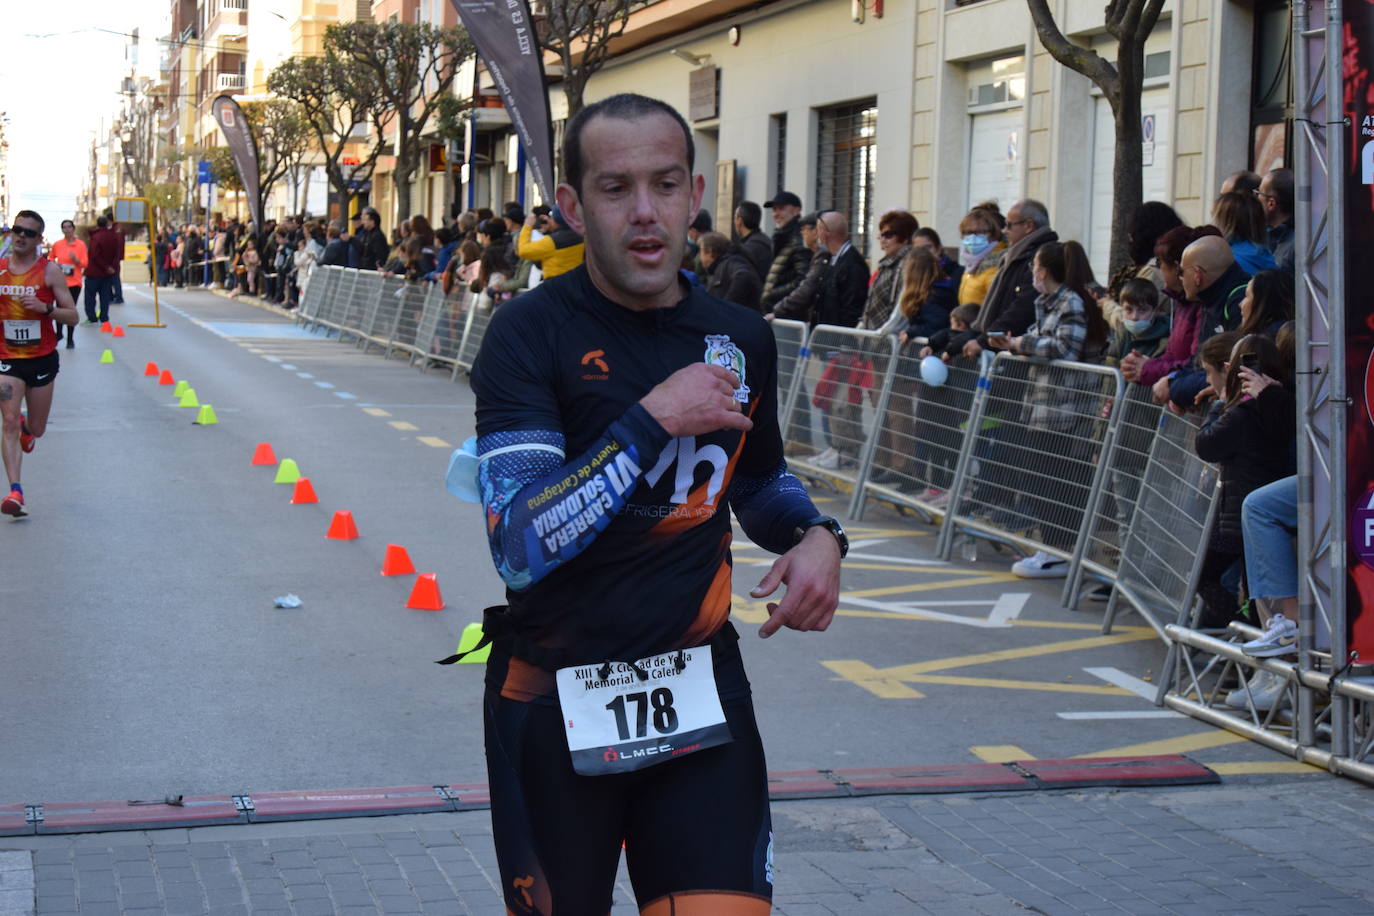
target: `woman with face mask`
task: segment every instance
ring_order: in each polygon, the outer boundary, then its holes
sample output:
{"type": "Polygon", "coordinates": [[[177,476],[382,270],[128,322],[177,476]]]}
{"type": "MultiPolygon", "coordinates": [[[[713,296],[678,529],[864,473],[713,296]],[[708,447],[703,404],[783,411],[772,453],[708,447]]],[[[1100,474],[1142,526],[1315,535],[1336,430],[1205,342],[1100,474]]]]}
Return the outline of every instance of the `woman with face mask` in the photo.
{"type": "Polygon", "coordinates": [[[990,285],[1000,265],[1007,246],[1002,236],[997,215],[984,207],[974,207],[964,218],[959,225],[960,239],[959,263],[964,269],[958,292],[958,304],[971,304],[981,306],[986,296],[990,285]]]}

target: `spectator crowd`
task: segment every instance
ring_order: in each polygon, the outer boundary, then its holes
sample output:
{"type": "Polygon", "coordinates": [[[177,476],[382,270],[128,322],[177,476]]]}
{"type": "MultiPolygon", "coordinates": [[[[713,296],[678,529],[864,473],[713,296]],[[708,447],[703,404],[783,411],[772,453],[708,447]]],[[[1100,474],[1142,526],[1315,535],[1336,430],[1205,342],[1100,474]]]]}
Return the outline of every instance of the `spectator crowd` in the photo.
{"type": "MultiPolygon", "coordinates": [[[[950,245],[907,210],[892,209],[878,218],[877,259],[872,265],[854,245],[846,215],[836,210],[806,211],[800,196],[783,190],[761,205],[747,199],[735,207],[730,226],[715,226],[705,209],[692,221],[683,272],[687,281],[765,317],[896,334],[904,353],[954,364],[1005,350],[1045,366],[1060,361],[1116,366],[1125,382],[1167,409],[1197,417],[1196,454],[1220,468],[1222,496],[1202,562],[1199,627],[1216,630],[1245,617],[1266,627],[1247,652],[1280,656],[1296,649],[1294,306],[1293,175],[1283,168],[1262,176],[1244,171],[1228,177],[1205,225],[1189,226],[1166,203],[1146,202],[1129,224],[1129,263],[1099,283],[1081,243],[1058,236],[1046,205],[1024,198],[1003,211],[991,201],[966,212],[950,245]]],[[[290,218],[258,228],[232,220],[205,230],[192,224],[158,233],[153,256],[163,286],[217,286],[294,308],[318,265],[377,271],[410,284],[438,284],[457,309],[495,307],[582,262],[584,242],[555,209],[508,203],[499,215],[488,209],[466,211],[436,230],[424,216],[411,216],[388,237],[375,210],[366,207],[346,223],[290,218]]],[[[821,438],[811,438],[809,410],[788,439],[827,444],[805,460],[823,470],[852,466],[864,437],[858,403],[825,394],[829,366],[813,394],[823,413],[821,438]]],[[[1019,500],[1041,504],[1041,542],[1051,549],[1018,560],[1011,571],[1027,578],[1063,577],[1073,534],[1054,522],[1065,502],[1053,482],[1027,485],[1019,500]]],[[[1073,396],[1032,367],[1027,446],[1047,454],[1073,456],[1073,434],[1055,400],[1073,396]]],[[[1232,706],[1282,703],[1282,679],[1260,677],[1227,698],[1232,706]]],[[[884,434],[887,451],[897,449],[891,430],[912,429],[914,390],[894,393],[884,434]]],[[[938,507],[949,495],[929,487],[920,495],[938,507]]]]}

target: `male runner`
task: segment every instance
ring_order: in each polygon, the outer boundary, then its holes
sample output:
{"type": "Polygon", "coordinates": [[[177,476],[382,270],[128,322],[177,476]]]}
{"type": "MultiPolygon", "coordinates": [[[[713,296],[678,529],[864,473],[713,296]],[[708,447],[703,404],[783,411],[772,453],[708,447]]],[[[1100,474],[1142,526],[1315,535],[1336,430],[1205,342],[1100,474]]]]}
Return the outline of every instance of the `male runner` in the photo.
{"type": "Polygon", "coordinates": [[[75,325],[80,318],[58,264],[38,255],[37,249],[45,224],[39,213],[24,209],[15,216],[11,231],[12,244],[9,257],[0,260],[0,403],[4,434],[0,438],[0,453],[9,482],[9,491],[0,503],[0,513],[17,517],[26,515],[20,476],[22,453],[32,452],[36,439],[44,434],[53,398],[53,382],[59,369],[55,323],[75,325]],[[27,403],[27,418],[20,409],[27,403]]]}
{"type": "MultiPolygon", "coordinates": [[[[73,303],[79,302],[80,298],[84,271],[88,262],[88,254],[85,242],[77,237],[74,221],[68,219],[62,221],[61,228],[64,237],[52,244],[49,254],[49,259],[57,263],[63,275],[73,303]]],[[[67,348],[74,348],[75,325],[67,328],[67,348]]],[[[62,330],[59,326],[57,330],[58,341],[62,339],[62,330]]]]}
{"type": "Polygon", "coordinates": [[[762,316],[694,290],[679,276],[689,225],[699,208],[705,182],[692,172],[694,150],[688,126],[672,107],[641,95],[618,95],[583,109],[567,128],[557,203],[570,227],[585,236],[586,265],[547,281],[498,310],[474,367],[480,482],[493,558],[506,584],[509,607],[489,609],[483,630],[495,641],[486,673],[485,726],[494,833],[507,907],[516,914],[607,914],[622,841],[639,905],[643,914],[766,914],[772,894],[772,844],[764,757],[730,611],[732,509],[753,541],[782,555],[751,594],[759,599],[787,587],[759,632],[826,629],[837,604],[844,535],[835,519],[823,518],[785,466],[776,415],[776,350],[762,316]]]}

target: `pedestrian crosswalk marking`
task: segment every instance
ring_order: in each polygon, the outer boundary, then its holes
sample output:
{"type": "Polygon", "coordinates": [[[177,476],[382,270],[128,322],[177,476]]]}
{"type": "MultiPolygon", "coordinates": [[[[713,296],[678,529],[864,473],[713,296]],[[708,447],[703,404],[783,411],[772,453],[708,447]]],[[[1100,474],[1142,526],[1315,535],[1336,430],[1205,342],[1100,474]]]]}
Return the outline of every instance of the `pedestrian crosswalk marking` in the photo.
{"type": "MultiPolygon", "coordinates": [[[[411,423],[404,421],[394,421],[389,421],[389,425],[397,430],[406,431],[414,431],[418,430],[418,427],[411,423]]],[[[385,415],[384,411],[377,415],[385,415]]]]}
{"type": "Polygon", "coordinates": [[[416,437],[417,441],[432,447],[441,448],[451,448],[451,444],[441,438],[432,436],[421,436],[416,437]]]}

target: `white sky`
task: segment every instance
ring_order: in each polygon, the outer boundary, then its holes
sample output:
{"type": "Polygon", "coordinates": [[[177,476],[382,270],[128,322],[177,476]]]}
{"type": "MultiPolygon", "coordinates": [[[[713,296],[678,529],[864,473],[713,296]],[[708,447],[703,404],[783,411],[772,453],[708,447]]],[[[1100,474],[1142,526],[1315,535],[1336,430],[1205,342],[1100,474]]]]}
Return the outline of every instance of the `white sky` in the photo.
{"type": "Polygon", "coordinates": [[[13,31],[0,60],[0,78],[7,91],[0,96],[0,110],[8,117],[9,183],[14,205],[12,212],[0,215],[7,223],[17,209],[30,208],[42,213],[49,225],[71,216],[87,170],[90,144],[97,130],[108,127],[120,110],[120,82],[131,66],[126,54],[130,39],[124,35],[139,27],[138,70],[142,75],[156,76],[170,12],[171,0],[56,0],[43,7],[43,14],[9,17],[13,31]]]}

